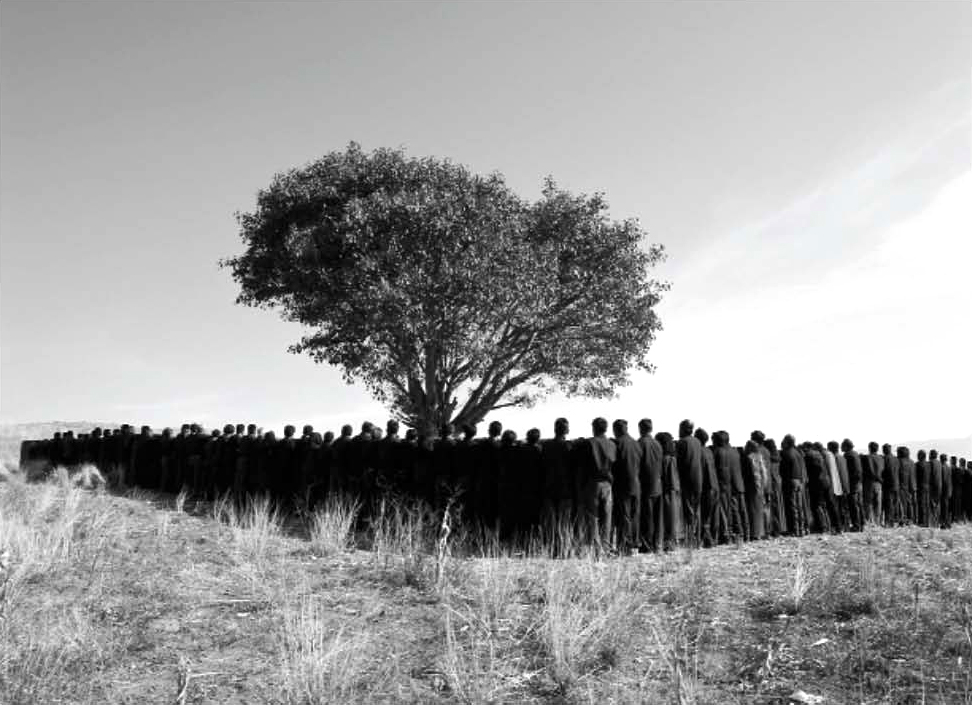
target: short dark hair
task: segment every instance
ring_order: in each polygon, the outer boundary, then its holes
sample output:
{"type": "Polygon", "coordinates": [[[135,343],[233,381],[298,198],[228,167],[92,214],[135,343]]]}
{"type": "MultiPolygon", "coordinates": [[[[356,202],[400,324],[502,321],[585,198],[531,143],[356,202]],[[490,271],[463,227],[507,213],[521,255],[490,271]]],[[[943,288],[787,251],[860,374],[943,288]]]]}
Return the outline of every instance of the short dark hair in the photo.
{"type": "Polygon", "coordinates": [[[644,418],[640,420],[638,424],[640,432],[645,433],[651,433],[653,430],[653,423],[651,419],[647,418],[644,418]]]}
{"type": "Polygon", "coordinates": [[[595,435],[600,435],[606,433],[608,426],[607,420],[602,417],[596,417],[592,422],[592,428],[595,435]]]}

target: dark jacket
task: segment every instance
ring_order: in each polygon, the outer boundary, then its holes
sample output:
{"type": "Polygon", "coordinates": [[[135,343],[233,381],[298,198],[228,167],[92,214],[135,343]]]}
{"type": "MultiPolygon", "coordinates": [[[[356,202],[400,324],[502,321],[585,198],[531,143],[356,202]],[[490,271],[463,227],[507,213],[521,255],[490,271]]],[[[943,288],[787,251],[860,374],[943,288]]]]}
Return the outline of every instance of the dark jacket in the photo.
{"type": "Polygon", "coordinates": [[[781,451],[781,457],[780,470],[784,488],[792,487],[794,483],[805,484],[807,480],[807,474],[803,458],[800,452],[795,447],[786,448],[781,451]]]}
{"type": "Polygon", "coordinates": [[[615,438],[617,452],[613,470],[614,482],[614,492],[622,496],[640,496],[640,470],[642,455],[642,450],[637,442],[628,434],[626,433],[619,437],[615,438]]]}
{"type": "Polygon", "coordinates": [[[884,472],[883,485],[888,491],[898,492],[900,488],[900,464],[897,457],[889,454],[884,454],[884,472]]]}
{"type": "Polygon", "coordinates": [[[851,493],[856,493],[862,491],[863,475],[863,470],[860,456],[855,450],[849,450],[844,453],[844,457],[847,467],[851,493]]]}
{"type": "Polygon", "coordinates": [[[693,436],[689,435],[678,439],[676,446],[676,460],[681,483],[681,493],[688,497],[696,497],[701,495],[703,486],[702,463],[702,448],[700,442],[693,436]]]}
{"type": "Polygon", "coordinates": [[[582,461],[582,474],[584,482],[613,482],[613,468],[617,455],[616,445],[607,436],[595,436],[590,438],[585,442],[581,457],[582,461]]]}
{"type": "Polygon", "coordinates": [[[653,497],[658,497],[662,495],[662,477],[663,451],[660,445],[650,434],[639,438],[638,442],[642,450],[640,474],[640,483],[644,496],[653,497]]]}

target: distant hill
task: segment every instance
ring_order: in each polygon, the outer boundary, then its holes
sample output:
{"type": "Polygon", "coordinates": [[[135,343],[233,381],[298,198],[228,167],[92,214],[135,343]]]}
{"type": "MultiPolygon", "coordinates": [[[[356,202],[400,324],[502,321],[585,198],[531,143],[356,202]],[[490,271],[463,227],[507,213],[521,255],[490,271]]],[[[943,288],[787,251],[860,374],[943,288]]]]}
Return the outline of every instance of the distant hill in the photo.
{"type": "Polygon", "coordinates": [[[972,436],[956,439],[936,439],[916,441],[910,441],[900,442],[892,445],[899,446],[905,446],[911,449],[911,453],[913,458],[919,449],[929,450],[933,449],[951,456],[965,457],[967,459],[972,459],[972,436]]]}

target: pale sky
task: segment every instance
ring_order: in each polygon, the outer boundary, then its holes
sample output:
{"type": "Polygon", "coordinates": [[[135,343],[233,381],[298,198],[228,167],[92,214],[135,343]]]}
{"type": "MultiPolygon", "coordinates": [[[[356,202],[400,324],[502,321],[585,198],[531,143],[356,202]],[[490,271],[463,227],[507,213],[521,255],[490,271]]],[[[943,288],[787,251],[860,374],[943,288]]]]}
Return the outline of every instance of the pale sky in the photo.
{"type": "Polygon", "coordinates": [[[275,314],[234,305],[236,286],[216,261],[242,250],[233,212],[250,210],[274,174],[356,141],[367,148],[404,146],[410,154],[448,157],[482,173],[497,170],[523,196],[536,197],[547,173],[569,190],[605,192],[615,218],[636,217],[671,256],[657,274],[673,284],[659,311],[665,326],[654,348],[655,376],[640,375],[610,403],[554,398],[530,410],[502,410],[496,417],[521,434],[565,414],[578,434],[588,432],[591,417],[654,418],[657,430],[673,430],[683,416],[740,438],[756,427],[778,437],[894,440],[972,435],[972,287],[972,6],[968,2],[318,3],[4,2],[0,23],[0,421],[88,420],[164,425],[254,422],[270,427],[309,422],[324,430],[389,416],[362,388],[344,385],[339,372],[285,352],[302,331],[275,314]]]}

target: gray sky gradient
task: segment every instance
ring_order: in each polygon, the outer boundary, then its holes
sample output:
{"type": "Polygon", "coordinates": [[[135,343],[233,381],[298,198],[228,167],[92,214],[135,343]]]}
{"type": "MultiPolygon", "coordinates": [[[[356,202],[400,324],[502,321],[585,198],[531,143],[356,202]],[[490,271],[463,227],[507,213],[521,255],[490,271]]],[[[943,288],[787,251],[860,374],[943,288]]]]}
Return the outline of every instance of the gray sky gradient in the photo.
{"type": "Polygon", "coordinates": [[[362,388],[344,386],[338,372],[284,352],[301,331],[270,313],[235,306],[235,286],[216,261],[241,249],[233,212],[248,209],[274,174],[357,140],[365,147],[404,146],[411,154],[447,156],[480,172],[501,171],[520,194],[536,197],[547,173],[572,191],[605,191],[615,217],[637,217],[672,256],[658,274],[674,284],[660,310],[666,327],[655,348],[656,376],[638,376],[614,403],[554,399],[531,410],[504,410],[499,418],[520,432],[568,414],[576,432],[585,432],[591,416],[654,418],[658,428],[673,429],[682,416],[739,435],[757,426],[776,436],[899,438],[965,436],[972,432],[969,267],[972,262],[972,11],[968,2],[416,3],[225,3],[5,2],[0,11],[0,414],[3,422],[91,418],[153,424],[255,422],[270,426],[311,421],[323,429],[387,416],[362,388]]]}

